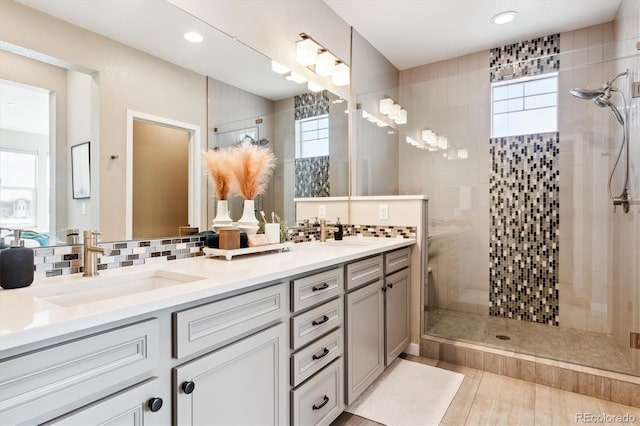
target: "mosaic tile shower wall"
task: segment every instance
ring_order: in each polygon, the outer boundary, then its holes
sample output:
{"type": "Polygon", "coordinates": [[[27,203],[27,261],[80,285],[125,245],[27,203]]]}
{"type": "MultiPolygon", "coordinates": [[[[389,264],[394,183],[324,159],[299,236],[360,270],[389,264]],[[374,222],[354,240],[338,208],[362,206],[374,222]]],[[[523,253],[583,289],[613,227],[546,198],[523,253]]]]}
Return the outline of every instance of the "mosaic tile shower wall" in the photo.
{"type": "Polygon", "coordinates": [[[294,98],[294,119],[297,120],[313,117],[320,115],[329,114],[329,109],[330,101],[327,90],[316,93],[307,93],[300,95],[296,95],[294,98]]]}
{"type": "Polygon", "coordinates": [[[560,63],[559,55],[560,51],[560,34],[554,34],[530,40],[494,48],[490,50],[490,81],[493,82],[508,80],[521,77],[559,71],[560,63]]]}
{"type": "Polygon", "coordinates": [[[490,139],[491,170],[490,175],[490,315],[555,325],[559,325],[558,289],[559,217],[559,132],[490,139]]]}
{"type": "Polygon", "coordinates": [[[330,197],[330,178],[329,174],[330,160],[330,156],[322,156],[318,157],[302,158],[295,159],[295,197],[330,197]]]}

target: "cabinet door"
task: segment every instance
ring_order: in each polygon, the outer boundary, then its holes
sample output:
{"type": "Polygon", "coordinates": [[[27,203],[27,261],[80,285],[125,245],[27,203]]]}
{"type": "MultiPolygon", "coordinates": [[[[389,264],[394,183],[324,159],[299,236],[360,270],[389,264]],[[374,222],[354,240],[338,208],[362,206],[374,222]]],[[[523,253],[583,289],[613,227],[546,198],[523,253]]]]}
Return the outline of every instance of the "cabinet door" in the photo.
{"type": "Polygon", "coordinates": [[[393,361],[410,343],[410,276],[409,269],[405,269],[392,275],[386,277],[385,282],[386,291],[385,312],[386,349],[385,360],[385,366],[390,365],[393,361]]]}
{"type": "Polygon", "coordinates": [[[159,425],[166,424],[170,418],[170,398],[158,391],[158,380],[152,379],[135,386],[68,414],[45,424],[50,425],[129,425],[133,426],[148,425],[159,425]]]}
{"type": "Polygon", "coordinates": [[[358,290],[346,295],[347,325],[347,384],[346,401],[347,405],[351,404],[378,376],[384,369],[384,302],[382,289],[383,281],[379,280],[358,290]]]}
{"type": "Polygon", "coordinates": [[[287,367],[288,356],[287,352],[286,325],[280,324],[231,345],[194,360],[174,369],[174,379],[176,396],[175,423],[181,425],[229,425],[238,424],[271,425],[287,423],[287,415],[286,411],[288,390],[287,367]]]}

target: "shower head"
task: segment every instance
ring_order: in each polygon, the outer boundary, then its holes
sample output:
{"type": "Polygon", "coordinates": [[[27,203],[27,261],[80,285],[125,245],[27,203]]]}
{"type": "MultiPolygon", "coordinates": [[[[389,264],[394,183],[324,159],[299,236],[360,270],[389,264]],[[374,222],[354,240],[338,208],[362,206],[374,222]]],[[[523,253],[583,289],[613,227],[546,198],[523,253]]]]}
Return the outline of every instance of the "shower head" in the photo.
{"type": "Polygon", "coordinates": [[[596,90],[582,89],[576,88],[570,90],[570,94],[579,99],[588,100],[596,98],[605,94],[605,91],[601,89],[596,90]]]}
{"type": "Polygon", "coordinates": [[[609,107],[613,113],[619,123],[624,127],[624,121],[621,114],[617,108],[610,100],[607,96],[603,94],[603,95],[597,97],[593,99],[595,104],[600,107],[609,107]]]}

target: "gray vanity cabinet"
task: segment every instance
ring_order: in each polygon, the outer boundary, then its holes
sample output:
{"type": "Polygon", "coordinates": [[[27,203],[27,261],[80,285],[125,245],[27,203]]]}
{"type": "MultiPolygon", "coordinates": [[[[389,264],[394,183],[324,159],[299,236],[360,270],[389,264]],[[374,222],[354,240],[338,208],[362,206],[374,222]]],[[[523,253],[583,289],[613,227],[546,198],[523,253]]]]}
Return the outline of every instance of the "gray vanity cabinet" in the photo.
{"type": "Polygon", "coordinates": [[[346,295],[347,325],[347,373],[346,380],[347,384],[346,401],[347,405],[353,403],[357,398],[379,375],[385,369],[384,358],[384,310],[383,281],[379,280],[360,289],[346,295]]]}
{"type": "Polygon", "coordinates": [[[174,383],[179,387],[175,399],[175,423],[181,425],[225,425],[234,424],[277,425],[286,424],[288,419],[286,398],[288,389],[287,354],[287,326],[281,323],[268,329],[180,366],[174,369],[174,383]]]}
{"type": "Polygon", "coordinates": [[[347,366],[346,371],[346,404],[352,404],[358,397],[410,343],[410,248],[404,248],[347,265],[347,287],[349,291],[345,297],[347,366]]]}
{"type": "Polygon", "coordinates": [[[404,269],[400,271],[385,277],[385,334],[386,338],[385,347],[385,366],[389,366],[395,359],[410,343],[410,278],[409,269],[404,269]]]}

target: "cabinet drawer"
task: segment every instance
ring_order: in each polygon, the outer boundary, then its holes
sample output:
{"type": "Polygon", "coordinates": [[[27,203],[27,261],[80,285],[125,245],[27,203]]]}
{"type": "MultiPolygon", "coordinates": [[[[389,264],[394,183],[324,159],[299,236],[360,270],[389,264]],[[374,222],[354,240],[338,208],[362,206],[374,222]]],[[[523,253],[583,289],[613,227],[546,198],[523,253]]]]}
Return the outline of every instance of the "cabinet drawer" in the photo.
{"type": "Polygon", "coordinates": [[[298,385],[335,359],[339,357],[343,354],[343,329],[339,328],[300,351],[291,356],[291,383],[294,387],[298,385]]]}
{"type": "Polygon", "coordinates": [[[95,425],[99,424],[120,425],[159,425],[166,424],[166,419],[171,417],[165,412],[170,412],[170,398],[157,390],[161,387],[156,377],[136,386],[124,390],[59,418],[45,424],[46,426],[53,425],[95,425]],[[149,403],[152,398],[159,398],[163,401],[161,407],[157,412],[152,412],[149,407],[149,403]]]}
{"type": "Polygon", "coordinates": [[[299,279],[293,280],[292,291],[292,311],[296,312],[315,305],[339,295],[343,292],[343,268],[337,268],[332,270],[323,272],[299,279]]]}
{"type": "Polygon", "coordinates": [[[147,321],[64,343],[0,362],[0,416],[3,424],[36,423],[62,414],[80,406],[79,402],[88,403],[92,394],[103,394],[114,386],[127,383],[131,384],[135,377],[143,378],[158,365],[159,353],[159,326],[157,318],[147,321]]]}
{"type": "Polygon", "coordinates": [[[291,319],[291,349],[297,349],[309,343],[317,338],[338,327],[342,326],[343,322],[343,304],[341,299],[335,299],[300,315],[291,319]]]}
{"type": "Polygon", "coordinates": [[[379,255],[374,257],[355,262],[347,265],[347,282],[346,284],[347,290],[351,290],[369,282],[383,278],[383,255],[379,255]]]}
{"type": "Polygon", "coordinates": [[[343,358],[339,358],[324,370],[315,376],[303,385],[291,392],[291,397],[292,415],[291,424],[298,425],[328,425],[340,415],[344,408],[342,392],[343,392],[343,369],[342,364],[343,358]]]}
{"type": "Polygon", "coordinates": [[[218,346],[250,332],[264,327],[284,317],[287,312],[285,283],[276,285],[198,307],[179,312],[173,314],[175,339],[174,344],[174,357],[180,358],[204,349],[218,346]]]}
{"type": "Polygon", "coordinates": [[[390,274],[404,268],[408,267],[410,263],[410,249],[411,248],[407,247],[402,249],[393,251],[385,254],[385,274],[390,274]]]}

